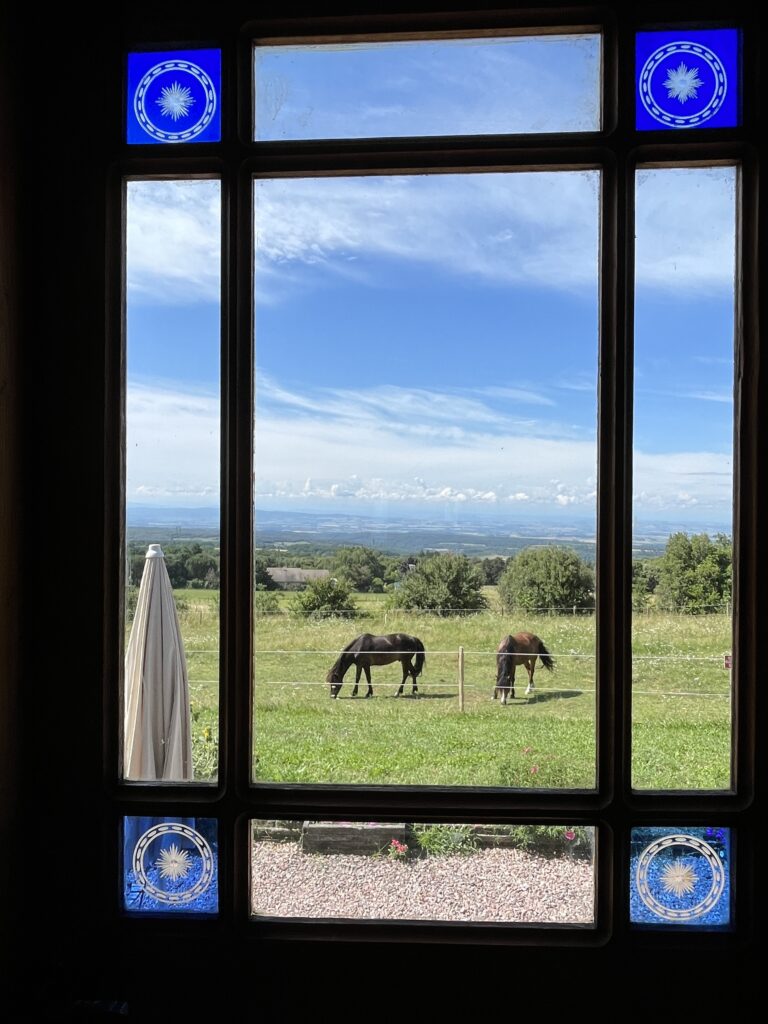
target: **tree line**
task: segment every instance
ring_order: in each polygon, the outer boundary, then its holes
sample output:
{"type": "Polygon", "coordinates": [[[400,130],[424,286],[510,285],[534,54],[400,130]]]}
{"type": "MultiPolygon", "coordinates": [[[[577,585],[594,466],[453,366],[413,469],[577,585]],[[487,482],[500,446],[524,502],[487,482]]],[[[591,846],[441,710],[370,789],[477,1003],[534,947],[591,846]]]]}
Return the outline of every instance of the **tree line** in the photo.
{"type": "MultiPolygon", "coordinates": [[[[489,604],[482,588],[496,585],[503,611],[589,612],[594,608],[595,582],[593,566],[569,547],[558,545],[530,546],[512,557],[471,557],[461,554],[423,551],[404,558],[361,546],[341,547],[331,554],[297,557],[291,564],[300,568],[326,568],[330,577],[309,582],[292,599],[297,611],[319,611],[354,614],[354,593],[385,592],[390,607],[452,613],[480,611],[489,604]]],[[[703,613],[725,609],[731,600],[732,543],[728,536],[678,532],[669,537],[663,555],[632,561],[632,600],[634,609],[703,613]]],[[[219,550],[214,544],[185,543],[166,545],[163,552],[173,588],[220,588],[219,550]]],[[[276,563],[268,550],[258,550],[254,560],[254,584],[258,595],[279,589],[266,569],[276,563]]],[[[128,557],[128,583],[137,586],[143,572],[145,547],[132,544],[128,557]]],[[[276,600],[261,596],[256,603],[265,610],[276,607],[276,600]]]]}

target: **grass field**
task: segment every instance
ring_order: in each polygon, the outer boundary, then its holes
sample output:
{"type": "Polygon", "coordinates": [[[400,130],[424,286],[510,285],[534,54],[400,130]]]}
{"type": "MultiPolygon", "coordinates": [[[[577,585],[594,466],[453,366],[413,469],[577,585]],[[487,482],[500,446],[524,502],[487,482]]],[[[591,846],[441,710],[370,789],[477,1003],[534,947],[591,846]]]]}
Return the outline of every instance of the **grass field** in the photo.
{"type": "MultiPolygon", "coordinates": [[[[595,699],[594,620],[591,616],[517,615],[513,622],[494,608],[474,616],[441,618],[428,614],[385,611],[382,595],[358,595],[366,615],[357,619],[299,620],[287,612],[290,595],[281,595],[282,614],[257,617],[255,632],[254,779],[263,781],[496,786],[527,788],[592,788],[595,783],[595,699]],[[359,632],[385,633],[406,631],[422,638],[428,655],[417,697],[393,698],[400,679],[399,665],[373,668],[374,699],[351,698],[353,671],[348,674],[338,700],[330,700],[325,674],[341,648],[359,632]],[[497,643],[511,629],[537,632],[557,660],[553,674],[537,667],[535,696],[525,698],[525,673],[518,669],[517,698],[504,708],[491,700],[497,643]],[[465,648],[465,711],[458,708],[457,666],[459,644],[465,648]]],[[[636,617],[633,642],[634,679],[633,785],[638,788],[685,789],[723,789],[730,785],[730,725],[729,672],[723,668],[723,653],[730,650],[730,620],[726,615],[698,616],[650,614],[636,617]]],[[[218,593],[187,590],[176,592],[190,675],[196,778],[215,775],[217,751],[218,593]]]]}

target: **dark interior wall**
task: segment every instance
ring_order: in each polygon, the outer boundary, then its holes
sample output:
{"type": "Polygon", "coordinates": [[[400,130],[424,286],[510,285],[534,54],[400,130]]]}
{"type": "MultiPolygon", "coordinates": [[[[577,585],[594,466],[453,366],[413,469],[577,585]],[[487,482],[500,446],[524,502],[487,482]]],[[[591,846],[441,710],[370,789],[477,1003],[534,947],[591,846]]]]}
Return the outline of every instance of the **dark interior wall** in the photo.
{"type": "Polygon", "coordinates": [[[17,918],[11,852],[18,819],[19,765],[18,722],[19,650],[19,582],[20,560],[17,540],[20,520],[19,441],[18,422],[20,411],[18,367],[19,322],[16,205],[18,189],[18,152],[15,119],[8,74],[6,18],[4,12],[0,14],[0,890],[9,894],[8,915],[0,915],[0,940],[10,931],[17,918]]]}
{"type": "Polygon", "coordinates": [[[167,1010],[214,1011],[214,1019],[240,1019],[232,1007],[239,994],[254,1008],[285,1009],[287,997],[311,1006],[336,1006],[335,1016],[347,1019],[339,1004],[356,993],[399,1016],[438,1010],[479,1011],[501,990],[521,1009],[519,993],[567,1016],[599,1008],[609,979],[618,980],[633,1003],[664,1011],[664,997],[678,998],[691,985],[697,1006],[710,1008],[760,985],[754,941],[729,952],[666,950],[661,957],[651,942],[628,956],[610,949],[553,951],[445,946],[343,945],[276,942],[245,946],[225,930],[195,937],[173,930],[115,930],[104,892],[104,857],[111,825],[103,820],[103,687],[102,646],[103,578],[106,189],[110,160],[119,140],[122,38],[150,32],[147,12],[109,9],[109,23],[69,10],[44,19],[16,12],[4,34],[8,52],[0,64],[5,105],[0,108],[0,328],[4,337],[0,384],[4,401],[0,431],[2,599],[0,722],[0,809],[2,813],[3,885],[15,959],[8,959],[19,998],[38,1001],[56,1020],[76,998],[129,1000],[134,1019],[162,1019],[167,1010]],[[58,585],[60,565],[77,566],[77,591],[58,585]],[[17,972],[23,964],[34,972],[31,987],[17,972]]]}

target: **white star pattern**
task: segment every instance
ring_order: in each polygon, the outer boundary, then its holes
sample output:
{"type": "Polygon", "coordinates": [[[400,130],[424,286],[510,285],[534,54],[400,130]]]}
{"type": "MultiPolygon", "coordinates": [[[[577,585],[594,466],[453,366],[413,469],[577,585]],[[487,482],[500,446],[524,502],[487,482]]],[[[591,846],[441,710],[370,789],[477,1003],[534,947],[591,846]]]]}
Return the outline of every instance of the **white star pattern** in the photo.
{"type": "Polygon", "coordinates": [[[689,68],[681,61],[677,69],[670,68],[664,86],[668,91],[668,99],[678,99],[680,103],[684,103],[690,98],[697,98],[697,89],[705,83],[698,78],[698,68],[689,68]]]}
{"type": "Polygon", "coordinates": [[[163,850],[155,863],[160,873],[161,878],[168,878],[174,881],[187,876],[191,868],[189,854],[186,850],[180,849],[173,843],[169,849],[163,850]]]}
{"type": "Polygon", "coordinates": [[[196,102],[188,87],[183,87],[176,80],[171,86],[161,88],[161,97],[155,101],[161,108],[162,116],[169,116],[175,121],[187,115],[191,106],[196,102]]]}

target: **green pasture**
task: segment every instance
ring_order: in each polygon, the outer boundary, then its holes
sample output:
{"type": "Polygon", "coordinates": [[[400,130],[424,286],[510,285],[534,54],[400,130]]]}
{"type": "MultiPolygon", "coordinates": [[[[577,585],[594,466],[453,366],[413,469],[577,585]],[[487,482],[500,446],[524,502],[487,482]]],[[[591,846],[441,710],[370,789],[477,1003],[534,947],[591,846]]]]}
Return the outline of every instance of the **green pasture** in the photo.
{"type": "MultiPolygon", "coordinates": [[[[521,788],[592,788],[595,783],[595,700],[594,619],[590,616],[548,615],[502,616],[497,606],[477,615],[449,617],[385,609],[383,595],[355,595],[364,615],[355,619],[299,619],[288,612],[291,595],[280,594],[281,613],[257,617],[255,628],[254,779],[263,781],[433,785],[507,786],[521,788]],[[417,634],[424,642],[428,656],[417,696],[393,697],[401,677],[398,664],[372,669],[374,699],[364,699],[364,679],[358,698],[351,698],[354,670],[348,674],[338,700],[330,700],[325,675],[341,648],[360,632],[385,633],[398,631],[417,634]],[[505,707],[492,700],[496,647],[503,634],[523,629],[537,633],[557,660],[554,674],[537,667],[535,695],[525,698],[526,674],[518,668],[515,700],[505,707]],[[460,713],[457,686],[459,645],[465,649],[465,707],[460,713]]],[[[634,631],[634,714],[633,783],[637,788],[722,789],[730,785],[730,727],[729,672],[723,668],[723,653],[730,650],[730,619],[725,615],[648,614],[636,616],[634,631]]],[[[217,754],[218,592],[185,590],[176,593],[190,676],[196,778],[215,776],[217,754]]]]}

